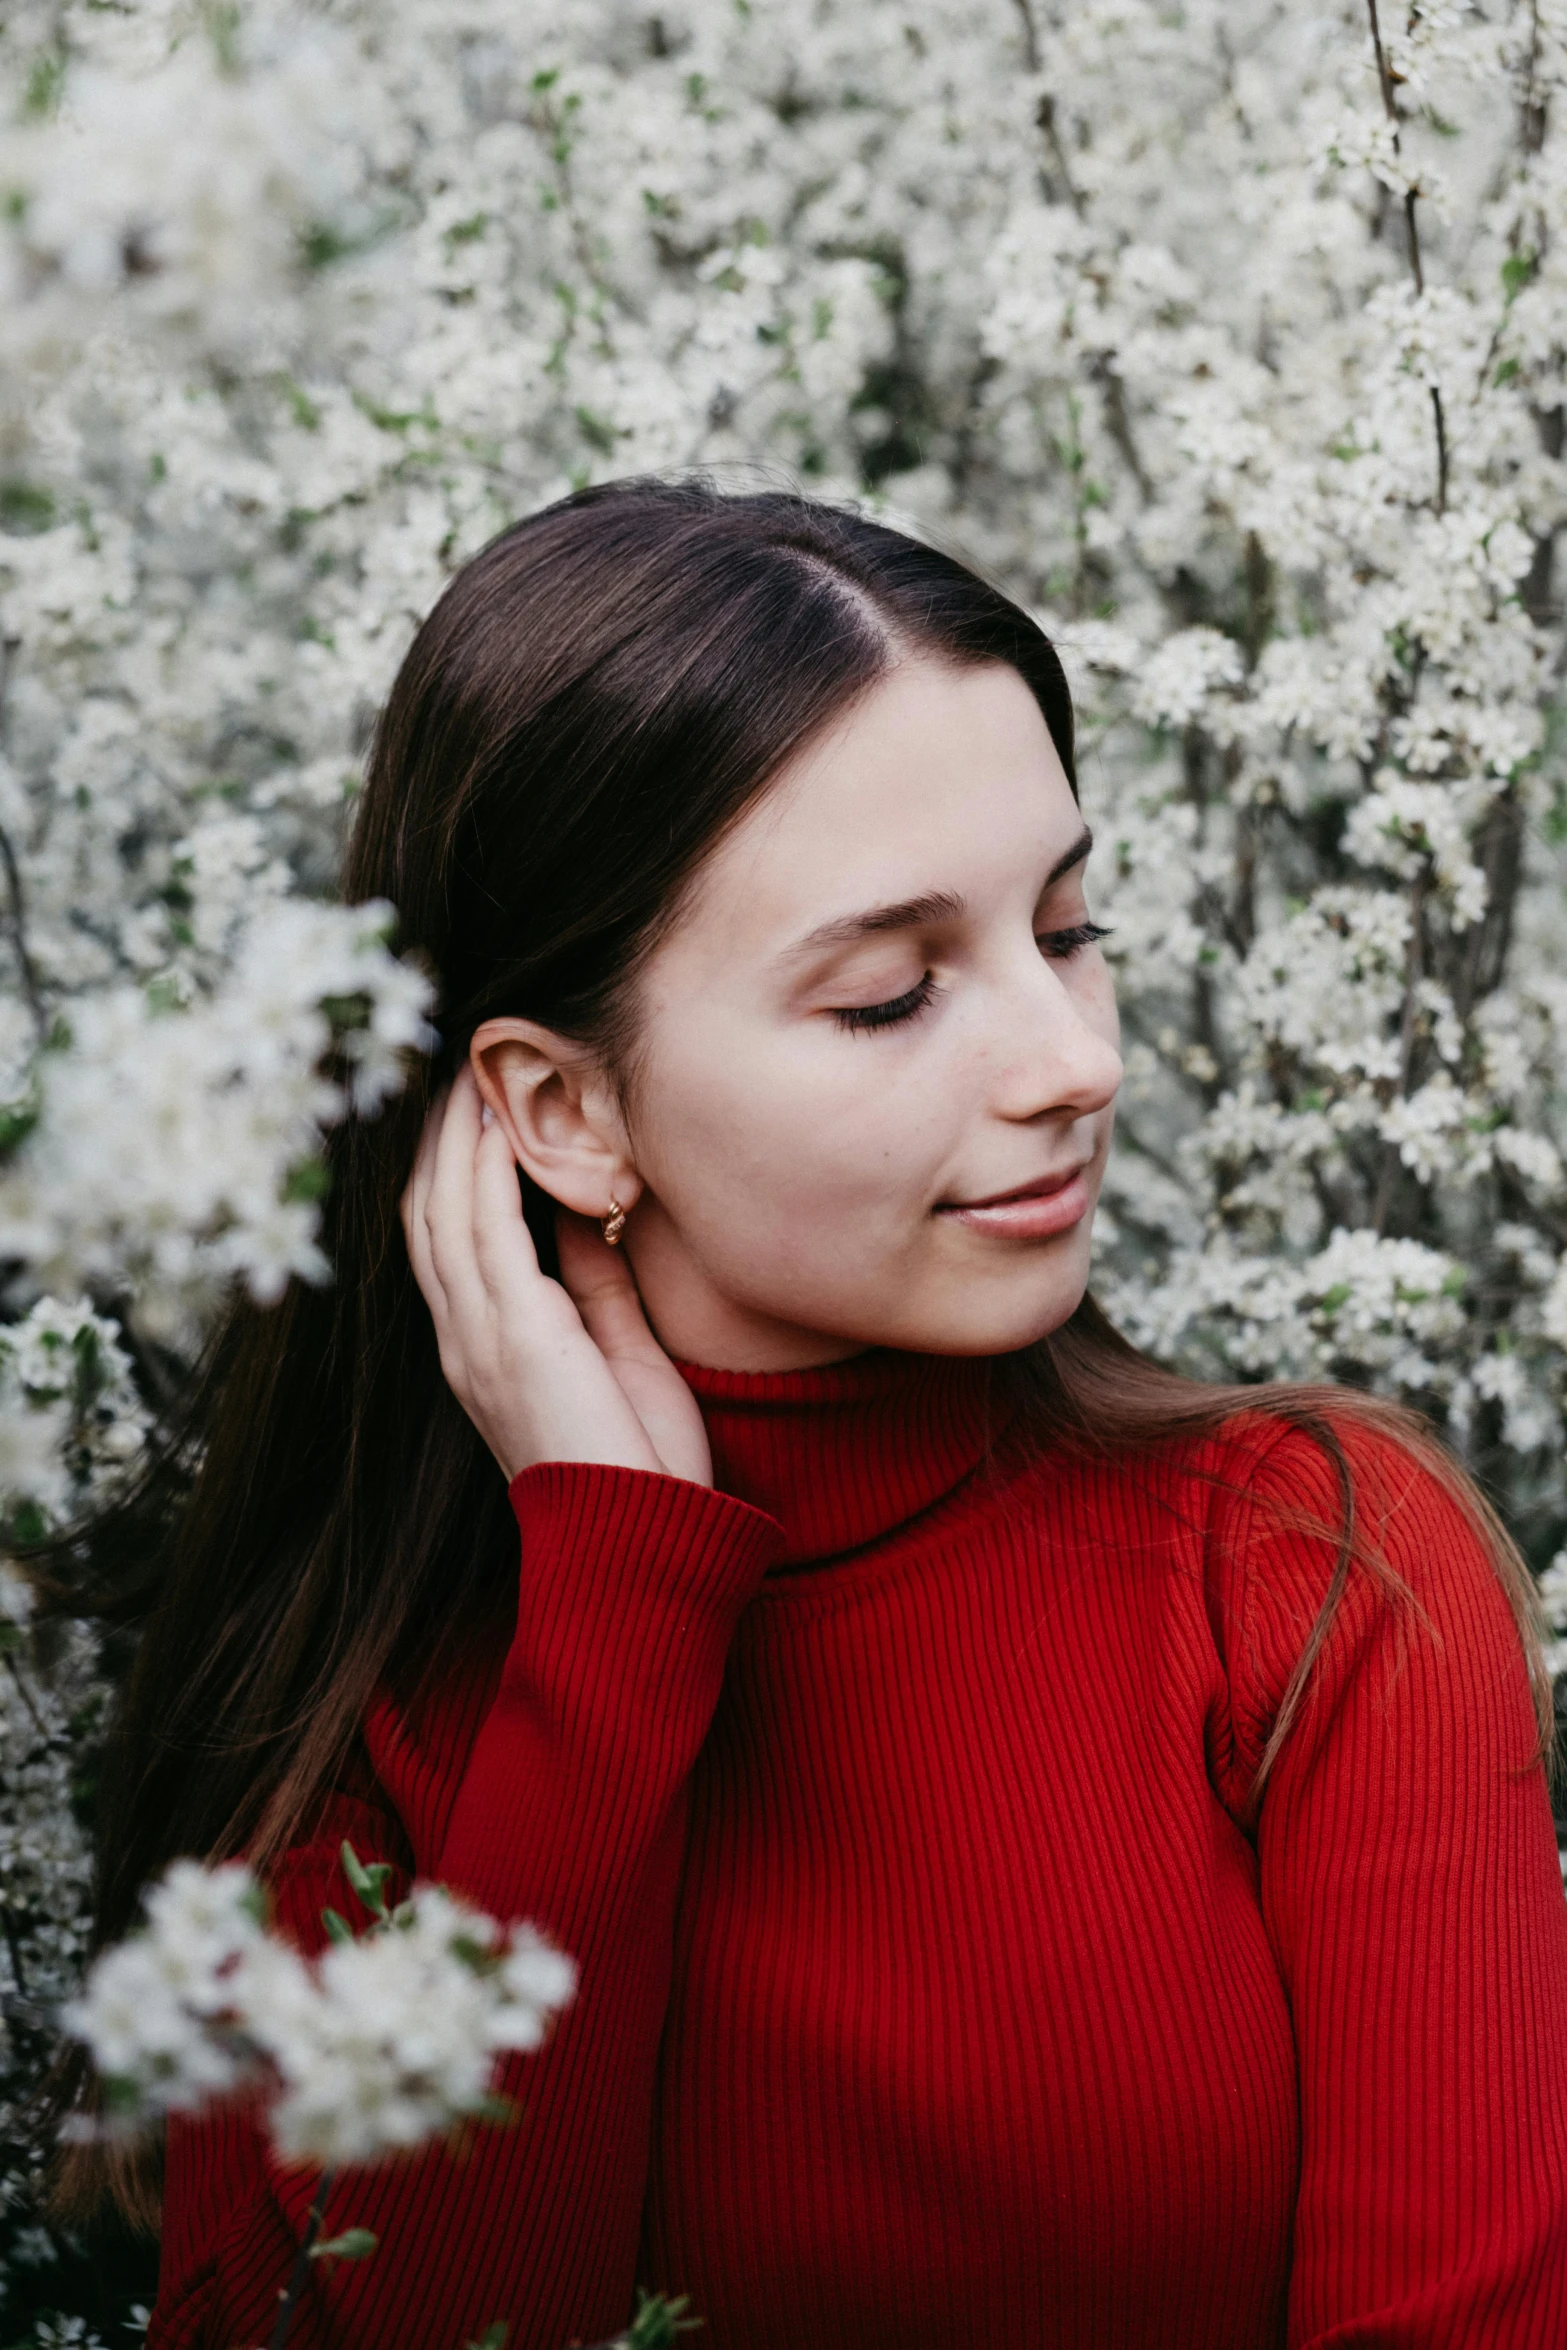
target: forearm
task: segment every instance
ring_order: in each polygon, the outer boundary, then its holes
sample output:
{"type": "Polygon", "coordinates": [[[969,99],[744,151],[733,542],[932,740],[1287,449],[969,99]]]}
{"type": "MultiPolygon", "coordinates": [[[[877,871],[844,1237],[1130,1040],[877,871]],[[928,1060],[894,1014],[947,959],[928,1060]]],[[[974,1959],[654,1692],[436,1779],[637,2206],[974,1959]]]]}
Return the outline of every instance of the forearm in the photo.
{"type": "MultiPolygon", "coordinates": [[[[556,1462],[528,1470],[512,1487],[523,1536],[516,1625],[491,1703],[471,1747],[452,1763],[456,1782],[412,1836],[412,1876],[440,1879],[499,1919],[528,1918],[578,1962],[579,1993],[543,2052],[513,2060],[502,2084],[520,2109],[514,2125],[477,2127],[460,2150],[437,2149],[410,2163],[338,2176],[327,2227],[368,2226],[380,2240],[372,2260],[315,2268],[290,2336],[291,2350],[453,2350],[500,2318],[515,2350],[550,2350],[617,2331],[629,2313],[683,1853],[687,1781],[717,1704],[733,1627],[775,1551],[773,1522],[709,1488],[645,1472],[556,1462]]],[[[226,2165],[233,2190],[217,2223],[224,2242],[215,2264],[191,2257],[160,2303],[159,2346],[262,2339],[280,2250],[297,2241],[316,2181],[259,2161],[245,2177],[234,2144],[219,2129],[182,2136],[170,2180],[176,2198],[210,2197],[212,2164],[226,2165]],[[210,2311],[197,2331],[180,2330],[179,2305],[210,2311]]],[[[381,1707],[368,1744],[383,1778],[394,1785],[412,1770],[403,1732],[381,1707]]],[[[328,1878],[333,1856],[320,1846],[310,1886],[291,1882],[290,1905],[300,1916],[342,1896],[328,1878]]]]}

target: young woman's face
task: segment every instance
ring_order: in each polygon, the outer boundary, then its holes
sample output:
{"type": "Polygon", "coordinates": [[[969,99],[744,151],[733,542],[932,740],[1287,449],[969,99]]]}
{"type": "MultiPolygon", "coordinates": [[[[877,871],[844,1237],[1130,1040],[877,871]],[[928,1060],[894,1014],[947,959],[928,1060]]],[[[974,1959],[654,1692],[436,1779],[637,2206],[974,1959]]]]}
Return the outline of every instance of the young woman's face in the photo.
{"type": "Polygon", "coordinates": [[[628,1104],[629,1152],[644,1186],[625,1237],[637,1281],[661,1343],[683,1359],[734,1369],[790,1368],[837,1359],[871,1345],[971,1356],[1013,1350],[1051,1331],[1073,1311],[1087,1285],[1090,1231],[1121,1076],[1115,997],[1085,899],[1086,829],[1036,702],[1014,670],[999,664],[962,669],[911,657],[868,693],[846,719],[799,755],[706,863],[684,915],[645,967],[628,1104]]]}

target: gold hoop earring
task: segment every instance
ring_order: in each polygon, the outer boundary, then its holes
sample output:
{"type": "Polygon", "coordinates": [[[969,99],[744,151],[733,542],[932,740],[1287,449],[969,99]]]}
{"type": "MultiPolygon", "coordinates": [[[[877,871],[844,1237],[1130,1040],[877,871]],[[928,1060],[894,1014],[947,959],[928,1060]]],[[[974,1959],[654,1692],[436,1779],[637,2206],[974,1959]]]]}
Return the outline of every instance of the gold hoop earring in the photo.
{"type": "Polygon", "coordinates": [[[601,1219],[601,1227],[603,1238],[608,1245],[613,1246],[618,1243],[626,1221],[626,1212],[612,1196],[608,1211],[601,1219]]]}

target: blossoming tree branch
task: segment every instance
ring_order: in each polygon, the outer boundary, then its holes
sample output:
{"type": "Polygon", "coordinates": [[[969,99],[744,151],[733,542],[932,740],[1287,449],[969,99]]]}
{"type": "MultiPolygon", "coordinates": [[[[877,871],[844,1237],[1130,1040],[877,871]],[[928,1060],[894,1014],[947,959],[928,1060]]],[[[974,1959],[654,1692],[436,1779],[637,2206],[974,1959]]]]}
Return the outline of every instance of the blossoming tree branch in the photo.
{"type": "Polygon", "coordinates": [[[103,1954],[63,2021],[92,2051],[106,2095],[101,2134],[125,2135],[172,2111],[193,2111],[248,2090],[263,2099],[272,2151],[281,2162],[310,2164],[320,2175],[292,2276],[279,2280],[279,2312],[270,2350],[283,2350],[310,2261],[373,2256],[376,2237],[350,2225],[322,2231],[339,2167],[385,2160],[452,2132],[471,2119],[502,2125],[515,2119],[492,2078],[497,2055],[541,2047],[554,2015],[575,1993],[575,1966],[524,1923],[506,1930],[439,1887],[417,1887],[394,1907],[387,1900],[388,1864],[364,1861],[345,1843],[342,1865],[368,1920],[362,1934],[337,1911],[324,1914],[329,1946],[314,1965],[266,1925],[263,1892],[248,1867],[177,1862],[149,1897],[146,1930],[103,1954]]]}

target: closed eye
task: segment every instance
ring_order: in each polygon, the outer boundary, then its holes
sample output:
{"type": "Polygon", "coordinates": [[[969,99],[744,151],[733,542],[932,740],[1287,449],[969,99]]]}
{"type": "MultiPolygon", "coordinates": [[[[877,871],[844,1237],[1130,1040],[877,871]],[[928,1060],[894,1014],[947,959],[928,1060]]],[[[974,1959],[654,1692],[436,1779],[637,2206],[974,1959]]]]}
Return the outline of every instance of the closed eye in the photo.
{"type": "Polygon", "coordinates": [[[1037,942],[1044,953],[1053,959],[1066,960],[1083,948],[1109,935],[1111,930],[1090,920],[1066,929],[1037,934],[1037,942]]]}
{"type": "MultiPolygon", "coordinates": [[[[929,1005],[936,991],[933,975],[927,971],[916,985],[898,997],[879,1004],[834,1009],[832,1016],[839,1027],[848,1032],[865,1032],[895,1026],[913,1019],[929,1005]]],[[[1050,959],[1067,960],[1086,947],[1111,934],[1110,927],[1087,921],[1069,928],[1037,934],[1037,944],[1050,959]]]]}
{"type": "Polygon", "coordinates": [[[933,975],[927,971],[915,986],[898,997],[876,1005],[834,1009],[833,1018],[842,1029],[851,1032],[867,1031],[893,1026],[914,1018],[930,1003],[935,991],[933,975]]]}

